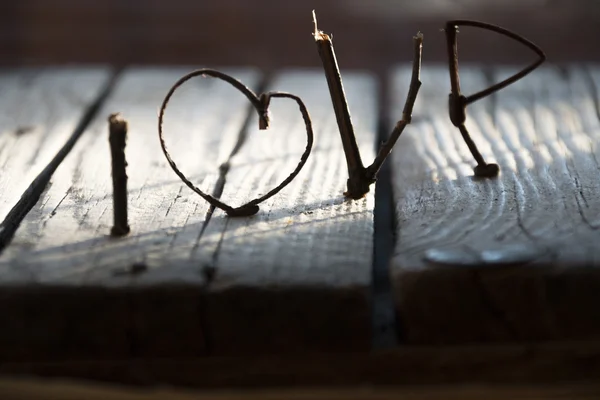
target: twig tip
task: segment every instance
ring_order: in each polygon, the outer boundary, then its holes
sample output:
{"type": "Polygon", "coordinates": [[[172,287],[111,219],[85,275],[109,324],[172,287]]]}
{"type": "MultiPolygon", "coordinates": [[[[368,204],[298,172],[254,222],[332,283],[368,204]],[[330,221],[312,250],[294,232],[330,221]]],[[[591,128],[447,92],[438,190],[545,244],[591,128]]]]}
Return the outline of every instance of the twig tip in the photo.
{"type": "Polygon", "coordinates": [[[331,37],[318,29],[317,19],[315,10],[312,10],[313,19],[314,29],[313,35],[316,41],[331,39],[329,38],[331,37]]]}
{"type": "Polygon", "coordinates": [[[121,131],[126,131],[128,127],[128,123],[127,122],[123,117],[121,113],[117,112],[115,113],[111,113],[108,118],[109,125],[111,130],[113,129],[121,131]]]}

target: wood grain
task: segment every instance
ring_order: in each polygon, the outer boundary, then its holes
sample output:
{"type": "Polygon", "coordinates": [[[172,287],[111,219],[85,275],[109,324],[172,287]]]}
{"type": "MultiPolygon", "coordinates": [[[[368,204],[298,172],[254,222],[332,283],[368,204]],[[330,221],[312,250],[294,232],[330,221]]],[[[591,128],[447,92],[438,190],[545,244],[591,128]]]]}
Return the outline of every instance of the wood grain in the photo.
{"type": "MultiPolygon", "coordinates": [[[[394,153],[393,181],[398,222],[396,254],[391,269],[398,315],[402,326],[401,336],[409,343],[434,344],[591,338],[600,336],[600,318],[592,305],[599,301],[600,279],[597,268],[600,254],[597,250],[599,218],[598,141],[599,123],[589,77],[583,69],[548,66],[533,73],[521,81],[469,107],[467,126],[488,162],[496,161],[502,169],[499,179],[477,180],[472,177],[473,162],[465,145],[447,117],[448,74],[442,69],[425,69],[422,77],[423,87],[414,113],[420,117],[403,138],[402,150],[394,153]]],[[[467,94],[482,88],[517,70],[504,68],[490,71],[462,68],[461,82],[467,94]]],[[[410,71],[404,69],[394,75],[395,104],[402,102],[410,71]]]]}
{"type": "MultiPolygon", "coordinates": [[[[372,193],[357,201],[346,200],[343,196],[348,175],[344,154],[326,81],[321,71],[280,72],[269,85],[269,89],[291,92],[301,97],[308,107],[315,131],[315,143],[309,160],[298,177],[276,196],[261,204],[259,213],[251,218],[229,219],[221,212],[214,213],[201,242],[202,249],[211,251],[215,275],[207,288],[207,323],[214,355],[265,352],[335,351],[370,348],[371,320],[369,302],[373,246],[373,219],[374,197],[372,193]]],[[[246,142],[231,161],[222,197],[229,204],[240,204],[269,190],[291,173],[306,145],[305,128],[296,104],[284,101],[274,101],[271,107],[272,125],[268,131],[257,131],[256,117],[251,121],[246,142]]],[[[343,78],[359,146],[366,163],[373,161],[376,138],[377,92],[375,80],[369,74],[347,73],[343,78]]]]}
{"type": "Polygon", "coordinates": [[[106,94],[109,87],[110,71],[106,68],[48,68],[5,70],[0,73],[0,125],[2,129],[0,136],[0,237],[0,251],[8,244],[20,222],[35,203],[47,185],[52,174],[78,138],[98,104],[106,94]]]}
{"type": "MultiPolygon", "coordinates": [[[[160,69],[146,68],[126,71],[121,76],[113,93],[71,153],[57,170],[50,187],[24,221],[11,245],[0,259],[2,347],[0,355],[3,359],[36,359],[194,354],[204,354],[205,346],[202,332],[201,299],[205,282],[201,266],[190,256],[197,246],[209,213],[209,205],[182,183],[168,166],[160,148],[157,133],[157,110],[170,86],[188,69],[160,69]],[[130,124],[126,152],[129,180],[129,215],[132,232],[127,238],[115,239],[109,236],[112,220],[111,176],[107,117],[114,112],[121,112],[130,124]]],[[[219,181],[219,166],[227,161],[235,146],[250,109],[246,99],[226,84],[208,79],[198,79],[181,88],[170,103],[165,120],[166,141],[179,167],[209,192],[219,181]]],[[[259,75],[247,69],[231,72],[251,86],[257,86],[259,75]]]]}

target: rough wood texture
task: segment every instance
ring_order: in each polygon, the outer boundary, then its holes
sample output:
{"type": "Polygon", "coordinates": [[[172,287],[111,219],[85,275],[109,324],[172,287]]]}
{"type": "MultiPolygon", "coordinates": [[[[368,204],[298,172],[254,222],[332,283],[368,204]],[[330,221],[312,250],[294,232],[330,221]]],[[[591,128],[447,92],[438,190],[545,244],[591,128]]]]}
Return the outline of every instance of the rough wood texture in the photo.
{"type": "Polygon", "coordinates": [[[4,70],[0,74],[0,124],[2,131],[0,138],[0,250],[9,242],[17,226],[37,200],[49,181],[50,177],[83,130],[90,113],[105,94],[109,84],[109,71],[105,68],[41,68],[37,69],[4,70]]]}
{"type": "MultiPolygon", "coordinates": [[[[201,325],[201,293],[205,282],[200,267],[191,255],[197,248],[209,210],[207,203],[185,187],[168,166],[160,148],[157,133],[157,110],[170,86],[188,69],[133,69],[121,76],[112,95],[69,155],[57,170],[50,187],[24,221],[13,242],[0,259],[0,318],[2,345],[0,355],[4,359],[33,359],[165,355],[204,355],[205,346],[201,325]],[[109,236],[112,223],[112,193],[107,116],[118,111],[129,121],[127,152],[129,183],[129,214],[132,233],[118,240],[109,236]]],[[[249,103],[229,86],[215,80],[197,79],[179,90],[168,108],[165,123],[167,144],[181,168],[208,190],[219,181],[219,166],[226,162],[237,143],[239,133],[250,110],[249,103]]],[[[246,70],[231,72],[251,86],[256,86],[258,75],[246,70]]]]}
{"type": "MultiPolygon", "coordinates": [[[[247,218],[230,218],[208,209],[207,203],[182,184],[166,163],[158,144],[156,110],[169,87],[183,71],[132,70],[121,77],[112,96],[56,174],[52,186],[24,222],[13,243],[0,260],[4,300],[0,305],[6,345],[0,355],[6,358],[169,356],[271,352],[329,351],[370,348],[370,304],[373,228],[373,194],[355,202],[343,199],[347,171],[327,85],[320,71],[283,73],[270,83],[269,89],[289,91],[302,97],[312,115],[316,137],[312,155],[301,174],[278,195],[261,204],[258,215],[247,218]],[[106,116],[118,110],[129,123],[127,150],[130,236],[120,239],[109,238],[112,208],[109,149],[106,116]]],[[[198,79],[183,86],[169,105],[165,119],[166,144],[180,169],[207,190],[216,185],[214,192],[233,207],[266,192],[291,173],[306,145],[306,132],[296,103],[277,99],[271,103],[272,128],[259,132],[255,113],[241,136],[242,126],[251,110],[244,97],[222,82],[198,79]]],[[[375,81],[368,75],[348,74],[345,83],[363,156],[370,161],[374,155],[377,110],[375,81]]],[[[256,75],[249,73],[232,74],[255,87],[256,75]]]]}
{"type": "MultiPolygon", "coordinates": [[[[447,115],[448,72],[443,68],[425,68],[422,77],[423,85],[415,110],[416,119],[401,140],[399,150],[394,153],[393,180],[398,222],[396,255],[390,267],[402,337],[408,343],[428,344],[597,338],[600,334],[600,316],[594,306],[600,299],[599,253],[596,246],[600,237],[600,174],[598,162],[600,126],[590,76],[585,70],[573,67],[562,70],[549,66],[530,74],[525,79],[470,107],[467,127],[489,163],[495,161],[501,166],[501,175],[498,179],[478,180],[472,177],[473,161],[457,130],[451,124],[447,115]]],[[[463,68],[460,81],[467,94],[481,88],[517,69],[487,71],[463,68]]],[[[394,78],[394,105],[403,102],[410,70],[399,70],[394,78]]]]}
{"type": "MultiPolygon", "coordinates": [[[[315,131],[315,142],[310,158],[299,176],[278,195],[261,204],[259,214],[249,218],[229,219],[221,211],[214,214],[206,230],[201,244],[204,251],[209,251],[215,274],[208,286],[206,316],[214,355],[269,351],[299,352],[309,350],[332,351],[369,348],[371,328],[369,293],[371,284],[374,197],[371,193],[361,200],[350,201],[343,198],[348,173],[331,101],[324,76],[321,71],[281,73],[269,85],[269,89],[288,91],[300,96],[308,107],[315,131]]],[[[229,204],[240,204],[273,187],[293,170],[306,144],[306,133],[297,105],[291,101],[273,101],[271,108],[272,122],[270,130],[258,132],[256,117],[251,120],[245,144],[232,159],[222,197],[229,204]]],[[[344,74],[344,82],[362,156],[369,162],[374,158],[377,114],[375,80],[367,74],[344,74]]]]}

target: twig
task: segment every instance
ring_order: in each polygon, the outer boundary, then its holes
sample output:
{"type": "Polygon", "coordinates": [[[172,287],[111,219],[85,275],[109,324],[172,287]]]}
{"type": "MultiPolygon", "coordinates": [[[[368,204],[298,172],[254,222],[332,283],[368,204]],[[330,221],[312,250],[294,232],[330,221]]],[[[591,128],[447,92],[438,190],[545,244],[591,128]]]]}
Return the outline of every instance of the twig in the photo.
{"type": "Polygon", "coordinates": [[[389,138],[381,147],[377,156],[372,165],[367,168],[367,177],[374,181],[385,160],[391,152],[396,142],[402,133],[406,125],[410,124],[412,117],[412,113],[417,96],[421,85],[420,76],[422,53],[423,34],[419,32],[414,38],[414,51],[412,73],[411,80],[402,115],[402,119],[398,121],[389,138]]]}
{"type": "Polygon", "coordinates": [[[463,20],[447,21],[445,28],[451,87],[451,92],[449,96],[449,113],[450,119],[454,126],[458,128],[471,153],[478,164],[474,169],[475,177],[494,177],[498,175],[500,169],[498,165],[493,163],[488,164],[483,157],[471,137],[465,125],[466,119],[466,106],[495,92],[519,80],[531,72],[544,62],[546,58],[544,52],[532,42],[521,36],[504,28],[477,21],[463,20]],[[469,26],[492,31],[511,38],[533,50],[540,58],[521,71],[506,79],[470,96],[461,95],[458,61],[458,53],[457,34],[458,26],[469,26]]]}
{"type": "Polygon", "coordinates": [[[398,122],[390,137],[381,147],[374,161],[369,167],[365,168],[361,158],[354,131],[338,65],[331,37],[318,29],[315,10],[313,11],[314,33],[313,33],[324,70],[329,89],[347,163],[349,177],[347,181],[347,190],[344,195],[353,199],[359,199],[369,192],[371,184],[375,182],[379,171],[405,127],[411,120],[412,111],[421,83],[419,79],[421,63],[423,35],[419,32],[414,38],[414,48],[413,73],[409,91],[403,112],[402,120],[398,122]]]}
{"type": "Polygon", "coordinates": [[[228,215],[233,217],[250,216],[256,214],[259,210],[258,204],[276,194],[291,182],[301,170],[305,164],[310,154],[314,139],[311,119],[306,107],[300,98],[292,94],[284,92],[268,92],[257,96],[252,90],[236,79],[219,71],[211,69],[201,69],[191,72],[182,77],[171,87],[164,100],[159,111],[158,132],[161,147],[170,166],[182,181],[191,189],[198,194],[213,206],[224,210],[228,215]],[[197,76],[208,76],[220,79],[230,84],[245,95],[258,113],[259,121],[259,129],[268,129],[269,125],[268,109],[272,98],[288,98],[294,100],[298,105],[306,127],[307,139],[307,144],[298,164],[292,173],[275,188],[264,195],[236,208],[230,206],[211,195],[204,192],[197,187],[179,170],[167,149],[163,133],[163,119],[169,100],[177,89],[185,82],[197,76]]]}
{"type": "Polygon", "coordinates": [[[343,86],[342,80],[337,61],[331,37],[318,29],[316,15],[313,9],[314,34],[313,34],[323,66],[331,97],[346,159],[349,176],[347,183],[347,190],[344,194],[349,197],[356,199],[361,198],[369,191],[369,187],[372,181],[366,179],[364,166],[360,155],[343,86]]]}
{"type": "Polygon", "coordinates": [[[114,223],[111,232],[111,236],[124,236],[130,232],[130,228],[128,224],[127,205],[127,179],[126,168],[127,164],[124,150],[125,150],[128,125],[119,113],[109,115],[109,139],[112,161],[113,202],[113,211],[114,223]]]}

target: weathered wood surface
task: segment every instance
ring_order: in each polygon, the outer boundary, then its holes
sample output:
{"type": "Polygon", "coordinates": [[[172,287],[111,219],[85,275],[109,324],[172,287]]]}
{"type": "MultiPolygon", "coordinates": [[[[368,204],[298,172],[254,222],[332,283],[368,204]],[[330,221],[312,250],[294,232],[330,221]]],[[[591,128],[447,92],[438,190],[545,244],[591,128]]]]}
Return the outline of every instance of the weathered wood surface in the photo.
{"type": "MultiPolygon", "coordinates": [[[[209,338],[214,354],[256,353],[273,351],[298,352],[309,350],[331,351],[370,348],[371,322],[369,301],[371,282],[374,198],[372,193],[358,201],[346,201],[343,196],[347,175],[345,159],[325,78],[320,71],[280,73],[268,86],[268,90],[284,90],[300,96],[308,107],[315,131],[315,142],[310,158],[302,171],[293,182],[276,196],[261,204],[259,214],[249,218],[227,218],[223,212],[217,211],[206,228],[201,245],[203,253],[208,256],[215,274],[207,286],[206,320],[209,338]]],[[[229,204],[241,204],[269,190],[291,173],[306,145],[306,133],[297,104],[288,100],[273,100],[271,107],[272,124],[269,130],[259,132],[256,115],[250,122],[245,143],[231,159],[222,196],[229,204]]],[[[366,160],[373,160],[376,138],[377,96],[374,78],[368,75],[346,73],[344,83],[361,151],[366,160]]]]}
{"type": "MultiPolygon", "coordinates": [[[[169,87],[185,70],[135,70],[128,71],[117,81],[115,91],[57,172],[50,188],[26,219],[0,260],[3,287],[2,322],[5,343],[1,356],[8,359],[99,358],[138,356],[173,356],[251,352],[368,349],[370,345],[370,295],[374,200],[372,194],[358,202],[346,202],[342,195],[347,175],[341,144],[326,84],[320,71],[282,73],[269,84],[269,89],[290,91],[304,98],[313,119],[316,139],[312,155],[301,174],[282,192],[262,204],[257,216],[233,219],[209,209],[208,204],[179,181],[166,162],[158,144],[156,111],[169,87]],[[118,110],[130,122],[127,147],[130,235],[119,240],[108,236],[113,219],[107,117],[118,110]]],[[[247,99],[220,81],[199,78],[186,84],[174,95],[165,116],[166,143],[179,168],[204,189],[222,194],[221,199],[235,206],[268,191],[293,170],[306,145],[306,133],[296,103],[275,99],[271,104],[272,128],[261,132],[247,99]],[[248,129],[242,126],[252,111],[248,129]]],[[[376,124],[376,87],[370,76],[348,74],[345,83],[364,158],[373,159],[376,124]]],[[[233,75],[256,88],[256,73],[239,71],[233,75]]]]}
{"type": "MultiPolygon", "coordinates": [[[[205,283],[200,267],[191,255],[197,248],[209,210],[208,203],[187,189],[168,166],[160,148],[157,133],[157,110],[169,88],[187,69],[132,69],[123,73],[114,91],[70,154],[59,167],[48,190],[23,222],[12,244],[3,254],[0,263],[2,345],[0,352],[2,358],[31,359],[165,355],[199,355],[205,353],[205,341],[202,333],[201,304],[202,287],[205,283]],[[130,122],[126,153],[128,168],[130,236],[114,240],[109,235],[112,224],[112,194],[107,116],[117,110],[130,122]],[[136,265],[144,265],[143,273],[135,274],[136,265]]],[[[170,103],[165,120],[166,141],[180,168],[209,192],[219,179],[219,166],[226,161],[237,144],[238,136],[250,110],[249,102],[230,87],[215,80],[198,79],[181,88],[170,103]]],[[[255,87],[259,77],[254,71],[233,71],[238,78],[255,87]]]]}
{"type": "Polygon", "coordinates": [[[0,248],[4,247],[10,240],[18,224],[36,202],[52,174],[81,132],[87,116],[97,101],[101,99],[109,83],[110,71],[106,68],[49,68],[4,70],[0,74],[0,125],[2,130],[0,137],[0,248]]]}
{"type": "MultiPolygon", "coordinates": [[[[416,119],[401,139],[393,159],[393,184],[398,222],[395,256],[390,269],[402,338],[409,343],[430,344],[596,338],[600,336],[600,314],[594,309],[600,298],[600,252],[597,247],[600,237],[600,170],[598,165],[600,126],[592,80],[585,69],[573,67],[564,69],[548,66],[534,72],[521,81],[469,107],[467,126],[486,159],[501,165],[501,175],[498,179],[478,180],[473,178],[472,167],[474,163],[458,131],[451,125],[447,113],[448,72],[443,68],[425,68],[422,77],[423,85],[415,110],[416,119]]],[[[470,94],[515,71],[507,68],[488,71],[464,68],[460,78],[464,92],[470,94]]],[[[404,99],[410,70],[398,70],[394,77],[394,110],[404,99]]]]}
{"type": "Polygon", "coordinates": [[[413,385],[470,383],[475,384],[548,384],[556,382],[598,382],[600,378],[600,343],[578,341],[550,343],[472,346],[403,346],[393,349],[368,352],[342,353],[257,355],[224,357],[160,358],[76,361],[1,363],[0,375],[13,378],[34,376],[50,378],[65,377],[151,387],[161,386],[192,387],[208,389],[226,388],[230,389],[288,387],[326,387],[378,385],[413,385]]]}

